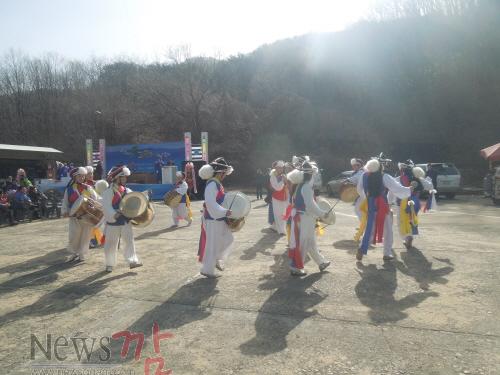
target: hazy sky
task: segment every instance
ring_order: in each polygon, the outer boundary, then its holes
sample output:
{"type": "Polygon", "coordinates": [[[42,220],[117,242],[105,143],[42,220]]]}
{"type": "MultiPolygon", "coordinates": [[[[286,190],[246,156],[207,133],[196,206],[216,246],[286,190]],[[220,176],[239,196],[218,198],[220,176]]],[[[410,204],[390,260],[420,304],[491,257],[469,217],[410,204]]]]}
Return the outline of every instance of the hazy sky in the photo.
{"type": "Polygon", "coordinates": [[[129,56],[146,60],[163,59],[169,46],[190,45],[193,55],[229,55],[249,52],[263,44],[309,32],[338,31],[366,15],[371,0],[224,0],[11,0],[0,0],[0,54],[13,47],[31,55],[40,55],[46,52],[55,52],[65,57],[83,59],[93,56],[102,57],[129,56]]]}

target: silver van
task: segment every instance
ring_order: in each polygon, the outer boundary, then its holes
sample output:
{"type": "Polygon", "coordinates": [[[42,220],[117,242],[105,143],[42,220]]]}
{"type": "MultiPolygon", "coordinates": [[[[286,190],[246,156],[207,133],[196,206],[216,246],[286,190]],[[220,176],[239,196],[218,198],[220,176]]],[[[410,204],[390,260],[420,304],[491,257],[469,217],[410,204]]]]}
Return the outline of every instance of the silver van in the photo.
{"type": "MultiPolygon", "coordinates": [[[[448,199],[453,199],[457,193],[459,193],[461,189],[461,175],[459,171],[453,163],[429,163],[432,165],[432,169],[436,170],[437,174],[437,186],[434,186],[438,193],[438,195],[445,195],[448,199]]],[[[415,166],[421,167],[427,174],[427,167],[428,163],[424,164],[418,164],[415,166]]]]}

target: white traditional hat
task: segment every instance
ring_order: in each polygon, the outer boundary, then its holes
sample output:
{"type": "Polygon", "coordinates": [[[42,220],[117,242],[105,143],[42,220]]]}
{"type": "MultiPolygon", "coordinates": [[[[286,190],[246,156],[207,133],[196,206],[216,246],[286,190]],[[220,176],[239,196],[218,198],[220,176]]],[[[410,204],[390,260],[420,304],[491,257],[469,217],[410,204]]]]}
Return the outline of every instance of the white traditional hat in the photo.
{"type": "Polygon", "coordinates": [[[72,178],[78,175],[86,175],[87,173],[87,169],[84,167],[78,167],[71,169],[69,172],[69,176],[72,178]]]}
{"type": "Polygon", "coordinates": [[[107,179],[109,181],[113,181],[117,178],[121,176],[130,176],[131,172],[129,168],[125,166],[115,166],[108,172],[107,179]]]}
{"type": "Polygon", "coordinates": [[[380,162],[376,159],[372,159],[368,161],[365,166],[364,169],[369,172],[374,173],[380,170],[380,162]]]}
{"type": "Polygon", "coordinates": [[[234,170],[232,166],[227,163],[223,157],[219,157],[209,163],[201,167],[198,173],[201,178],[205,180],[209,179],[213,177],[215,173],[224,172],[226,175],[230,175],[234,170]]]}

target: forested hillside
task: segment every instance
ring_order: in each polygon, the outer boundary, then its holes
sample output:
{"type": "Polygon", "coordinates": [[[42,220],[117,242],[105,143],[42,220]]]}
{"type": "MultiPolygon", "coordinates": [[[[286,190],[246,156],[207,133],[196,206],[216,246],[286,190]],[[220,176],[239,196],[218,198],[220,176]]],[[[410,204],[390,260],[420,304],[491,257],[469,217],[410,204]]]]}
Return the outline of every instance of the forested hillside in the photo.
{"type": "MultiPolygon", "coordinates": [[[[223,59],[190,56],[188,48],[170,49],[167,63],[146,64],[135,61],[68,61],[58,56],[32,57],[17,51],[9,51],[0,59],[0,115],[1,143],[24,144],[55,147],[64,151],[69,160],[79,161],[84,159],[85,138],[106,138],[108,144],[141,143],[182,140],[183,132],[191,131],[197,143],[200,131],[208,131],[210,156],[222,154],[238,169],[268,166],[272,160],[307,153],[317,159],[327,175],[346,168],[352,156],[368,157],[383,151],[394,160],[411,158],[415,161],[454,161],[471,182],[485,171],[486,164],[478,155],[478,149],[500,141],[500,7],[497,1],[407,1],[386,2],[375,11],[371,20],[361,22],[342,32],[300,36],[260,47],[252,53],[223,59]]],[[[234,178],[243,180],[250,175],[236,173],[234,178]]]]}

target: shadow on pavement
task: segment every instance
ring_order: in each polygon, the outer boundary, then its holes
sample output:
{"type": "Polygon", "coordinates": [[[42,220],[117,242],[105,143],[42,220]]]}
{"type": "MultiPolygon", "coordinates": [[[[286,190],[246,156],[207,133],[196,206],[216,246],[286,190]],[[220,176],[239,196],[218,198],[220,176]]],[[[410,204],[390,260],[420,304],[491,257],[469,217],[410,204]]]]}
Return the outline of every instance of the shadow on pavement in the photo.
{"type": "MultiPolygon", "coordinates": [[[[189,283],[181,286],[174,294],[161,304],[149,311],[124,330],[137,333],[142,332],[146,341],[152,334],[152,329],[154,322],[158,322],[161,334],[171,329],[175,329],[196,321],[202,320],[210,316],[218,290],[216,288],[218,280],[214,279],[199,278],[189,283]]],[[[120,359],[120,353],[124,341],[123,339],[111,340],[110,348],[112,355],[110,362],[115,363],[123,363],[134,359],[135,342],[131,347],[126,357],[120,359]]],[[[150,343],[145,343],[142,350],[143,354],[153,352],[146,347],[150,343]]]]}
{"type": "Polygon", "coordinates": [[[328,295],[312,285],[322,277],[322,273],[315,273],[303,278],[294,278],[288,277],[281,285],[265,302],[259,311],[255,324],[256,336],[240,346],[240,350],[242,354],[250,356],[263,356],[282,351],[287,347],[287,335],[304,320],[317,314],[316,310],[309,310],[314,306],[322,302],[328,295]]]}
{"type": "Polygon", "coordinates": [[[374,263],[366,266],[359,262],[357,263],[358,271],[361,279],[355,287],[355,293],[362,304],[370,308],[368,314],[371,321],[377,324],[400,321],[408,316],[404,311],[409,308],[417,306],[422,302],[429,297],[437,297],[439,293],[426,291],[419,293],[413,293],[396,301],[395,294],[397,287],[397,266],[391,262],[385,262],[382,268],[378,268],[374,263]]]}
{"type": "Polygon", "coordinates": [[[83,263],[65,262],[52,265],[46,268],[27,274],[17,277],[0,284],[0,295],[1,295],[24,288],[29,287],[39,286],[51,283],[57,280],[59,276],[57,272],[82,265],[83,263]]]}
{"type": "Polygon", "coordinates": [[[7,265],[0,268],[0,273],[7,273],[11,274],[30,270],[31,269],[40,267],[42,265],[50,265],[59,264],[64,257],[69,254],[66,248],[62,248],[48,253],[38,257],[32,258],[28,260],[14,264],[7,265]]]}
{"type": "Polygon", "coordinates": [[[397,269],[404,274],[413,278],[419,285],[421,289],[425,290],[429,289],[430,284],[435,283],[444,284],[449,281],[443,277],[454,271],[452,262],[448,260],[450,266],[443,267],[438,269],[432,269],[432,262],[429,262],[422,252],[417,247],[413,247],[405,252],[401,252],[400,254],[402,262],[396,262],[397,269]]]}
{"type": "Polygon", "coordinates": [[[265,203],[254,207],[251,208],[256,209],[262,208],[268,206],[268,205],[269,204],[265,203]]]}
{"type": "Polygon", "coordinates": [[[272,254],[267,249],[275,249],[275,244],[280,238],[276,232],[268,232],[263,235],[254,245],[247,249],[243,250],[243,255],[239,256],[241,260],[250,260],[255,258],[258,252],[269,257],[272,254]]]}
{"type": "Polygon", "coordinates": [[[164,233],[167,233],[176,231],[188,228],[188,226],[181,225],[183,226],[175,227],[171,228],[173,227],[164,228],[159,230],[148,232],[143,233],[135,238],[135,241],[137,241],[149,238],[158,236],[164,233]]]}
{"type": "Polygon", "coordinates": [[[359,246],[359,243],[353,240],[341,240],[334,242],[333,245],[336,249],[345,250],[350,254],[355,254],[359,246]]]}
{"type": "Polygon", "coordinates": [[[270,266],[271,273],[265,275],[259,278],[260,283],[258,287],[261,290],[270,290],[278,288],[284,284],[290,279],[289,260],[286,250],[283,254],[279,255],[273,255],[274,261],[273,265],[270,266]]]}
{"type": "Polygon", "coordinates": [[[104,279],[99,278],[110,274],[103,271],[79,281],[69,283],[41,297],[39,300],[32,304],[6,314],[0,317],[0,326],[10,322],[17,321],[29,316],[47,317],[52,314],[61,313],[76,308],[82,302],[92,296],[97,294],[106,288],[108,283],[112,281],[135,275],[137,273],[129,272],[109,277],[104,279]]]}

